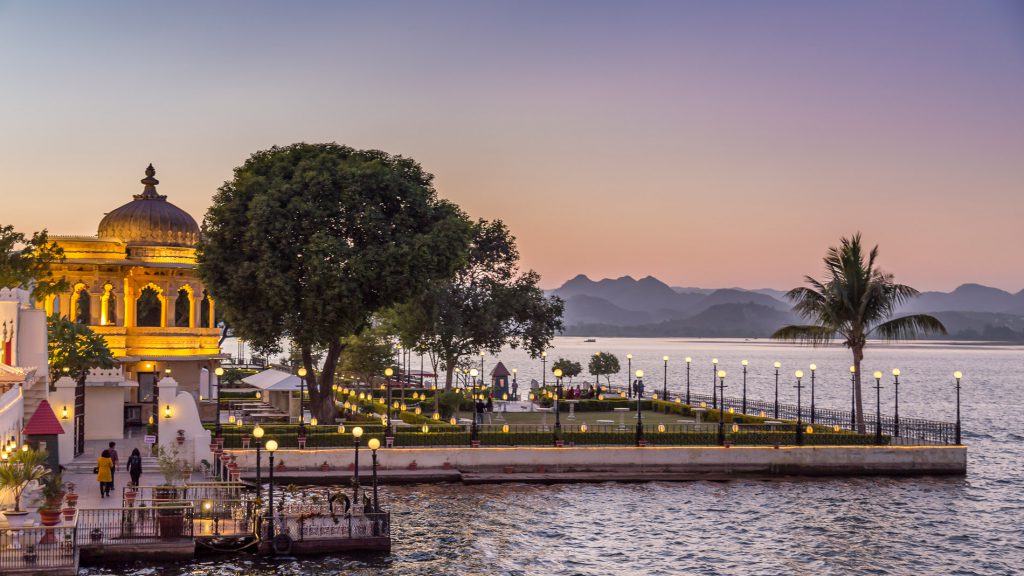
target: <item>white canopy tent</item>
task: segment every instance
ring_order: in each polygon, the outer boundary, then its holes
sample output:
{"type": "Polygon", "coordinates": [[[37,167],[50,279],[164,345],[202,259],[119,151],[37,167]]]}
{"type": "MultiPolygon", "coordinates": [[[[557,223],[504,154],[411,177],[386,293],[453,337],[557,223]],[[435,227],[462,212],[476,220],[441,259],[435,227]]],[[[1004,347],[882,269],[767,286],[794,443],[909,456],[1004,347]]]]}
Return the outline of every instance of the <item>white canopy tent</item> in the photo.
{"type": "Polygon", "coordinates": [[[263,400],[274,407],[285,412],[294,418],[298,418],[298,401],[293,402],[291,392],[296,392],[300,390],[301,380],[298,376],[276,369],[268,369],[256,374],[243,378],[243,382],[263,391],[263,400]]]}

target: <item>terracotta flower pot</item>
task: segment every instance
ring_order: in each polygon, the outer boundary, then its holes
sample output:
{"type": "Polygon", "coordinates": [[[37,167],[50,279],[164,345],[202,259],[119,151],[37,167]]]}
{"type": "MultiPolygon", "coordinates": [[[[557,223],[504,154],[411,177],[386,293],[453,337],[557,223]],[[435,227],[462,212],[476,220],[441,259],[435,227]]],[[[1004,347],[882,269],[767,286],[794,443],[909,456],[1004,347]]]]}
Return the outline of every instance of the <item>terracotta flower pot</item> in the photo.
{"type": "Polygon", "coordinates": [[[243,449],[248,449],[250,445],[251,440],[250,436],[246,435],[241,438],[242,446],[243,449]]]}
{"type": "Polygon", "coordinates": [[[69,507],[62,510],[65,521],[70,522],[74,520],[75,512],[76,514],[76,509],[72,507],[69,507]]]}
{"type": "Polygon", "coordinates": [[[61,511],[56,508],[40,508],[38,511],[41,523],[44,526],[54,526],[60,523],[61,515],[61,511]]]}

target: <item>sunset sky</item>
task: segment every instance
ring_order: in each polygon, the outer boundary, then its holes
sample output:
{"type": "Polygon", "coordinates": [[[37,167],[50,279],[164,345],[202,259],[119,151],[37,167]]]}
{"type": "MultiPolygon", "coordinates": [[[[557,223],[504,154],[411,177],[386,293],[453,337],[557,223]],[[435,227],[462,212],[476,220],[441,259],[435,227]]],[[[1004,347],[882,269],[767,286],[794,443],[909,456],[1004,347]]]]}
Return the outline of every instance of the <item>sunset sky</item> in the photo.
{"type": "Polygon", "coordinates": [[[547,288],[580,273],[598,277],[654,275],[674,285],[790,288],[819,269],[826,246],[857,230],[882,247],[882,265],[917,288],[949,290],[964,282],[980,282],[1016,292],[1024,287],[1024,3],[1019,1],[777,2],[410,1],[406,2],[0,2],[0,222],[27,232],[46,227],[54,234],[94,234],[102,214],[132,198],[147,162],[155,164],[161,192],[200,220],[215,190],[250,153],[280,143],[331,141],[410,156],[435,175],[438,191],[476,217],[504,219],[518,238],[524,265],[542,273],[547,288]]]}

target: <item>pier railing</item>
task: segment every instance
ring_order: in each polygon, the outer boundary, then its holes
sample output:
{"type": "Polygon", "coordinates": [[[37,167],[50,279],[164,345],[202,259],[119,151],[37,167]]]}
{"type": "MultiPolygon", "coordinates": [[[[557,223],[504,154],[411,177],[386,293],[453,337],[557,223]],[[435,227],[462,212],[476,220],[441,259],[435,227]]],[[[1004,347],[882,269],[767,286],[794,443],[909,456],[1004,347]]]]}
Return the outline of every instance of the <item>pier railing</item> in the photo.
{"type": "Polygon", "coordinates": [[[191,538],[193,534],[193,520],[195,509],[192,505],[163,505],[159,506],[139,508],[81,509],[78,513],[77,542],[79,546],[90,545],[131,544],[150,541],[183,538],[191,538]]]}
{"type": "MultiPolygon", "coordinates": [[[[360,513],[341,515],[332,515],[328,513],[286,513],[274,514],[274,535],[287,535],[294,541],[338,539],[375,538],[390,538],[390,512],[360,513]]],[[[268,526],[267,518],[262,518],[265,532],[268,526]]]]}
{"type": "Polygon", "coordinates": [[[72,571],[77,568],[76,528],[72,525],[67,526],[39,527],[0,528],[0,574],[11,574],[20,571],[27,573],[44,573],[48,571],[72,571]]]}

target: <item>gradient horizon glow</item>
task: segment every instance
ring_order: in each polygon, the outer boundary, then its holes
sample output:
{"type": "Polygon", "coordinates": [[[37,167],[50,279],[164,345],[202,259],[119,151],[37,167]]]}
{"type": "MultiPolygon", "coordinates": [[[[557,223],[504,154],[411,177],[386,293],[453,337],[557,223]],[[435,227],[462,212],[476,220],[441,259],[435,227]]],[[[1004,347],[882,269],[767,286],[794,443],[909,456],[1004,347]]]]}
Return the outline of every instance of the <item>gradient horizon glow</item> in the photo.
{"type": "Polygon", "coordinates": [[[435,176],[438,191],[475,217],[504,219],[518,239],[523,265],[539,271],[547,288],[583,272],[592,278],[653,275],[675,286],[792,288],[807,274],[818,276],[826,248],[859,229],[867,244],[881,244],[881,266],[920,290],[949,290],[966,281],[1017,291],[1024,287],[1024,4],[1015,1],[801,2],[323,2],[41,3],[0,1],[0,220],[26,233],[46,227],[53,234],[94,234],[102,215],[140,192],[145,164],[154,163],[162,194],[201,220],[213,193],[252,152],[278,144],[331,141],[413,157],[435,176]]]}

